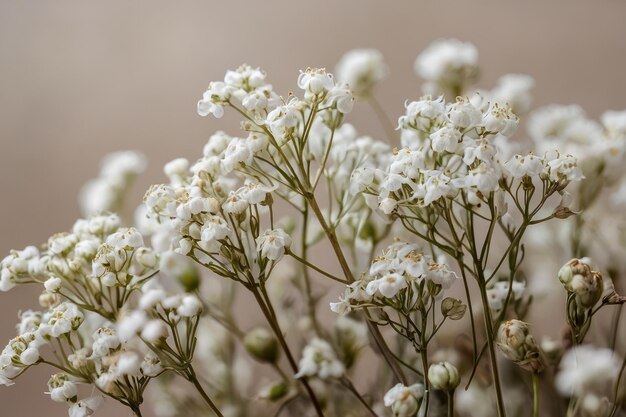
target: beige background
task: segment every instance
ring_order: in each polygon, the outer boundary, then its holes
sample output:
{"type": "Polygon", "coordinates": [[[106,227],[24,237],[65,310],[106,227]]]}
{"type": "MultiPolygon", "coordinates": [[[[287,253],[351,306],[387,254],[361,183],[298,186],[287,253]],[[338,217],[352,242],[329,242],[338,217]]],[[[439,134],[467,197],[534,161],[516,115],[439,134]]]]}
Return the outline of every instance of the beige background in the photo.
{"type": "MultiPolygon", "coordinates": [[[[381,49],[391,69],[391,77],[379,91],[380,100],[396,118],[405,99],[419,97],[419,84],[411,69],[416,54],[435,37],[450,36],[472,41],[479,47],[483,74],[482,85],[490,87],[498,76],[507,72],[526,72],[537,79],[536,103],[580,103],[594,116],[609,108],[626,108],[626,3],[619,1],[544,1],[538,2],[444,1],[439,2],[342,0],[334,1],[269,1],[245,2],[108,0],[104,1],[53,1],[1,0],[0,11],[0,254],[33,243],[41,243],[52,233],[68,229],[78,215],[76,196],[81,184],[96,174],[99,158],[106,152],[133,147],[148,155],[151,167],[136,186],[136,202],[150,183],[160,181],[160,167],[175,156],[197,157],[210,133],[220,127],[236,134],[234,119],[203,119],[196,115],[195,104],[209,81],[221,78],[225,70],[245,62],[265,68],[279,93],[294,88],[298,69],[314,66],[332,67],[345,50],[355,47],[373,47],[381,49]]],[[[52,403],[43,393],[49,372],[39,369],[25,374],[16,386],[0,389],[0,417],[66,416],[65,406],[52,403]]],[[[35,293],[23,288],[0,296],[0,340],[12,338],[17,309],[34,307],[35,293]]],[[[369,108],[363,107],[349,116],[361,131],[377,135],[382,133],[369,108]]]]}

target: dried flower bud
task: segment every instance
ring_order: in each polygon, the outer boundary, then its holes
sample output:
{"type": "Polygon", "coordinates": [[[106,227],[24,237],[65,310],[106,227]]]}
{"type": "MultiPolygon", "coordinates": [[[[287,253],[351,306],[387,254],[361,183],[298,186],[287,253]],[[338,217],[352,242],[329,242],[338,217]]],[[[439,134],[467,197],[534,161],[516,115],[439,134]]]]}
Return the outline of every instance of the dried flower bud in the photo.
{"type": "Polygon", "coordinates": [[[591,267],[582,260],[578,259],[573,259],[568,262],[560,269],[558,273],[558,277],[560,281],[569,292],[573,292],[571,288],[571,284],[573,277],[577,275],[581,275],[586,276],[591,274],[591,267]]]}
{"type": "Polygon", "coordinates": [[[247,333],[244,338],[244,345],[247,351],[256,359],[262,362],[274,363],[277,361],[279,354],[278,343],[276,339],[266,328],[258,327],[247,333]]]}
{"type": "Polygon", "coordinates": [[[577,304],[581,307],[588,309],[593,307],[601,298],[603,291],[603,282],[602,275],[596,271],[591,271],[591,273],[587,275],[574,275],[571,281],[571,292],[575,293],[576,295],[577,304]]]}
{"type": "Polygon", "coordinates": [[[439,363],[433,364],[429,367],[428,374],[428,378],[433,388],[446,391],[452,391],[459,385],[460,381],[458,370],[453,365],[448,362],[441,362],[439,363]]]}
{"type": "Polygon", "coordinates": [[[520,366],[524,369],[534,372],[540,372],[543,368],[543,364],[540,355],[538,346],[529,331],[528,323],[513,319],[506,322],[501,325],[498,331],[497,340],[497,345],[506,357],[520,366]]]}

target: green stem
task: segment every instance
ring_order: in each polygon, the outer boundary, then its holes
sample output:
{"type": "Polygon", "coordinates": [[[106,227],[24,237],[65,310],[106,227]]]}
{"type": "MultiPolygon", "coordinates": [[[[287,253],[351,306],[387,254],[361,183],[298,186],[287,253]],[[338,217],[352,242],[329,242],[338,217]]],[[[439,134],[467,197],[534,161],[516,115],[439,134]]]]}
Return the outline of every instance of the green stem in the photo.
{"type": "Polygon", "coordinates": [[[214,413],[219,417],[224,417],[214,402],[210,398],[198,380],[194,370],[192,366],[189,366],[187,373],[187,378],[196,388],[204,400],[214,413]]]}
{"type": "MultiPolygon", "coordinates": [[[[287,357],[289,364],[295,374],[298,370],[298,366],[285,339],[279,324],[274,310],[264,286],[264,282],[260,284],[261,293],[252,287],[252,291],[269,324],[278,340],[281,347],[287,357]]],[[[316,412],[319,417],[324,417],[322,408],[306,377],[300,378],[300,379],[314,407],[316,412]]]]}
{"type": "Polygon", "coordinates": [[[452,391],[447,391],[447,416],[450,417],[454,417],[454,390],[450,390],[452,391]]]}
{"type": "Polygon", "coordinates": [[[351,381],[347,378],[342,378],[341,381],[346,388],[352,392],[362,405],[366,408],[369,413],[375,417],[378,417],[378,415],[365,400],[354,386],[351,381]]]}
{"type": "MultiPolygon", "coordinates": [[[[308,201],[312,210],[325,233],[334,251],[343,273],[349,284],[355,281],[354,277],[336,236],[334,230],[329,227],[317,202],[313,194],[309,194],[304,196],[308,201]]],[[[407,381],[403,371],[394,358],[390,348],[385,341],[377,326],[371,322],[370,315],[367,309],[364,310],[367,317],[366,323],[370,332],[374,339],[379,350],[391,369],[396,379],[406,385],[407,381]]]]}
{"type": "Polygon", "coordinates": [[[537,372],[532,372],[532,376],[533,396],[533,417],[538,417],[539,415],[539,377],[537,372]]]}

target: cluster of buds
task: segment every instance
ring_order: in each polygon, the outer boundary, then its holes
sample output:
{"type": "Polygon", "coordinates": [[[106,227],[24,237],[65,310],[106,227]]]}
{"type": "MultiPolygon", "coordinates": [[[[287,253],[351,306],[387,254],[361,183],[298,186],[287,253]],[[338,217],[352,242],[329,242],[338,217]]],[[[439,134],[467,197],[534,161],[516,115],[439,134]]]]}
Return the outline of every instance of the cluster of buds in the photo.
{"type": "Polygon", "coordinates": [[[544,366],[540,356],[540,352],[539,348],[530,332],[528,324],[519,320],[514,319],[505,322],[499,327],[497,338],[497,344],[502,353],[509,359],[524,369],[536,373],[541,371],[544,366]]]}
{"type": "Polygon", "coordinates": [[[577,306],[583,309],[588,309],[594,307],[601,297],[603,292],[603,279],[600,272],[591,270],[590,266],[583,260],[577,259],[572,259],[561,268],[558,274],[558,278],[569,293],[574,295],[577,306]]]}
{"type": "Polygon", "coordinates": [[[574,340],[577,344],[582,341],[590,325],[592,316],[592,310],[601,298],[604,290],[602,274],[597,271],[593,271],[587,262],[583,259],[572,259],[563,266],[558,273],[558,277],[566,290],[568,295],[567,300],[567,316],[568,322],[572,330],[574,340]]]}

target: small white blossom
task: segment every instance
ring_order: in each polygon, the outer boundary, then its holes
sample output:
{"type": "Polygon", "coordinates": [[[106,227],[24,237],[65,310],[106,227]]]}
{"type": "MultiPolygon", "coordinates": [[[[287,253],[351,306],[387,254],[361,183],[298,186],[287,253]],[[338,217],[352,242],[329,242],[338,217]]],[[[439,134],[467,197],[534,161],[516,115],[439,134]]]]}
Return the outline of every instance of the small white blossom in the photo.
{"type": "Polygon", "coordinates": [[[373,49],[354,49],[343,55],[336,67],[335,73],[339,81],[346,82],[358,97],[366,97],[370,96],[375,85],[386,77],[388,70],[380,51],[373,49]]]}
{"type": "Polygon", "coordinates": [[[275,261],[278,261],[285,254],[285,248],[288,249],[291,244],[291,238],[283,229],[277,228],[279,229],[267,230],[260,236],[256,239],[257,249],[260,253],[262,257],[275,261]]]}
{"type": "Polygon", "coordinates": [[[369,282],[367,286],[366,290],[368,294],[372,295],[379,293],[384,297],[391,298],[397,295],[399,291],[407,287],[407,283],[402,276],[396,273],[391,273],[384,276],[378,279],[369,282]]]}
{"type": "Polygon", "coordinates": [[[596,389],[605,387],[615,379],[620,368],[621,360],[617,358],[615,354],[612,350],[605,348],[598,348],[588,345],[580,345],[572,348],[565,353],[559,365],[559,371],[556,377],[556,386],[559,392],[565,396],[577,395],[578,396],[584,394],[586,389],[596,389]]]}
{"type": "Polygon", "coordinates": [[[408,387],[400,383],[398,383],[385,394],[384,399],[384,403],[386,407],[391,407],[394,417],[411,417],[415,416],[420,406],[424,393],[424,388],[422,384],[414,384],[408,387]]]}
{"type": "Polygon", "coordinates": [[[306,376],[316,376],[323,379],[332,378],[339,378],[345,373],[345,367],[342,362],[338,359],[335,352],[329,343],[322,339],[314,338],[307,345],[304,349],[302,358],[299,363],[298,372],[294,377],[299,378],[306,376]]]}
{"type": "Polygon", "coordinates": [[[199,315],[202,311],[203,308],[202,303],[196,296],[192,295],[186,295],[181,299],[181,303],[177,310],[178,314],[183,317],[191,317],[199,315]]]}

